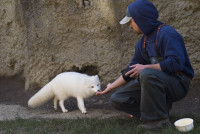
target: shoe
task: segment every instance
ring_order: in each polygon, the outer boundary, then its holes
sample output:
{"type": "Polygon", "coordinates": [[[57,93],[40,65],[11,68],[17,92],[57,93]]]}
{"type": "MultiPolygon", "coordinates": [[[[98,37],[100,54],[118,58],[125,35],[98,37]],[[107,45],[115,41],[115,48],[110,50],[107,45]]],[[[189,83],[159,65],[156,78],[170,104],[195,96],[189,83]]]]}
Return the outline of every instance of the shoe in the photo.
{"type": "Polygon", "coordinates": [[[125,117],[125,118],[129,119],[134,118],[134,116],[130,114],[125,117]]]}
{"type": "Polygon", "coordinates": [[[152,121],[150,121],[143,124],[138,125],[137,128],[145,129],[152,130],[160,129],[160,128],[171,125],[170,121],[169,123],[169,118],[165,118],[167,119],[152,121]]]}

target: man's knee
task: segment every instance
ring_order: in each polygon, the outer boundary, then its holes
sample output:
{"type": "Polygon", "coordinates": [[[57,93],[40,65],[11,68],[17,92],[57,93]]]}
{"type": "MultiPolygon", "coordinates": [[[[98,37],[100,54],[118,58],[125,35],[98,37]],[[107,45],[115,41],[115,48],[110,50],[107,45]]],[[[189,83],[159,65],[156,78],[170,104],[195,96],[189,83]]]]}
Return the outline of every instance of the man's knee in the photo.
{"type": "Polygon", "coordinates": [[[151,90],[157,90],[153,88],[152,87],[151,89],[152,85],[158,84],[158,79],[160,78],[158,78],[156,73],[159,73],[154,69],[146,68],[148,69],[143,69],[139,74],[139,79],[140,83],[143,88],[142,87],[143,92],[146,91],[144,92],[148,91],[146,92],[151,92],[151,90]]]}
{"type": "Polygon", "coordinates": [[[151,77],[154,73],[154,69],[146,68],[147,69],[143,69],[139,74],[139,79],[145,81],[149,79],[149,77],[151,77]]]}
{"type": "Polygon", "coordinates": [[[112,105],[118,103],[117,99],[117,95],[114,93],[111,95],[110,102],[112,105]]]}
{"type": "Polygon", "coordinates": [[[157,70],[148,68],[143,70],[142,70],[139,75],[140,83],[143,91],[143,95],[146,94],[151,94],[155,92],[160,92],[161,90],[164,91],[165,85],[164,81],[163,80],[161,76],[160,78],[159,71],[157,70]]]}
{"type": "Polygon", "coordinates": [[[121,109],[122,100],[120,100],[120,98],[118,94],[117,93],[113,93],[115,94],[112,94],[110,100],[110,104],[115,108],[119,110],[121,109]]]}

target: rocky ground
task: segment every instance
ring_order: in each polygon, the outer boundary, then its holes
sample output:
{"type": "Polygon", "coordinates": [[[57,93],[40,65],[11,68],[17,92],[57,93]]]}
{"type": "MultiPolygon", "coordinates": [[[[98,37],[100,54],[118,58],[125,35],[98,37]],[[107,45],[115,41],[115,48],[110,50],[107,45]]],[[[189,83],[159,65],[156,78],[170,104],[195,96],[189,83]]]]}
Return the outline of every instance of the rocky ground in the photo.
{"type": "MultiPolygon", "coordinates": [[[[126,116],[126,114],[122,112],[120,112],[112,108],[109,103],[109,97],[112,93],[102,96],[94,96],[90,98],[85,100],[85,104],[88,112],[88,114],[82,114],[78,109],[76,104],[76,100],[73,98],[68,99],[70,100],[65,101],[65,104],[66,108],[70,111],[67,113],[62,113],[60,107],[57,112],[53,109],[53,105],[51,101],[44,105],[38,108],[34,109],[29,108],[27,105],[28,99],[37,91],[25,91],[23,87],[23,82],[20,82],[20,80],[14,79],[1,79],[0,82],[0,120],[8,120],[18,118],[22,118],[26,119],[33,118],[60,118],[64,119],[85,118],[89,118],[93,117],[102,118],[108,118],[116,116],[126,116]]],[[[183,116],[189,114],[199,114],[200,112],[200,101],[199,97],[200,95],[198,90],[198,86],[193,86],[191,90],[192,92],[189,93],[187,97],[180,101],[174,104],[170,114],[178,114],[178,115],[182,114],[183,116]]]]}

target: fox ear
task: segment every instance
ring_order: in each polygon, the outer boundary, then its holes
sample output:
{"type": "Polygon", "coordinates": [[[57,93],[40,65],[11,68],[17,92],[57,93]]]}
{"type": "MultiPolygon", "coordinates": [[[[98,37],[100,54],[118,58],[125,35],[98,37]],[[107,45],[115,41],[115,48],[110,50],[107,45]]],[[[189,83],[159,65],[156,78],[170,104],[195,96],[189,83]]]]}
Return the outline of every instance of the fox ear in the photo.
{"type": "Polygon", "coordinates": [[[98,75],[95,75],[94,77],[99,79],[98,75]]]}

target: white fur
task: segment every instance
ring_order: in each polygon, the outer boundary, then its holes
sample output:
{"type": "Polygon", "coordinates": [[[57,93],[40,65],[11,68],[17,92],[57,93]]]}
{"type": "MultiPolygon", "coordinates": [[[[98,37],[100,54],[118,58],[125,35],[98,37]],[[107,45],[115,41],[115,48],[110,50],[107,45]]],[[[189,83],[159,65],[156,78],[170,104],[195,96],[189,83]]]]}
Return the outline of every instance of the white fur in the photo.
{"type": "Polygon", "coordinates": [[[82,113],[87,113],[86,109],[84,105],[84,98],[87,98],[95,94],[101,88],[100,85],[100,81],[98,76],[88,76],[88,75],[75,72],[65,72],[58,75],[51,81],[47,84],[33,96],[32,96],[28,102],[28,106],[32,108],[34,108],[40,106],[48,101],[54,97],[54,101],[53,99],[54,105],[54,109],[57,110],[57,100],[59,100],[59,104],[62,110],[62,112],[66,112],[69,110],[65,109],[64,102],[64,101],[70,97],[75,97],[77,100],[79,109],[80,109],[82,113]]]}

